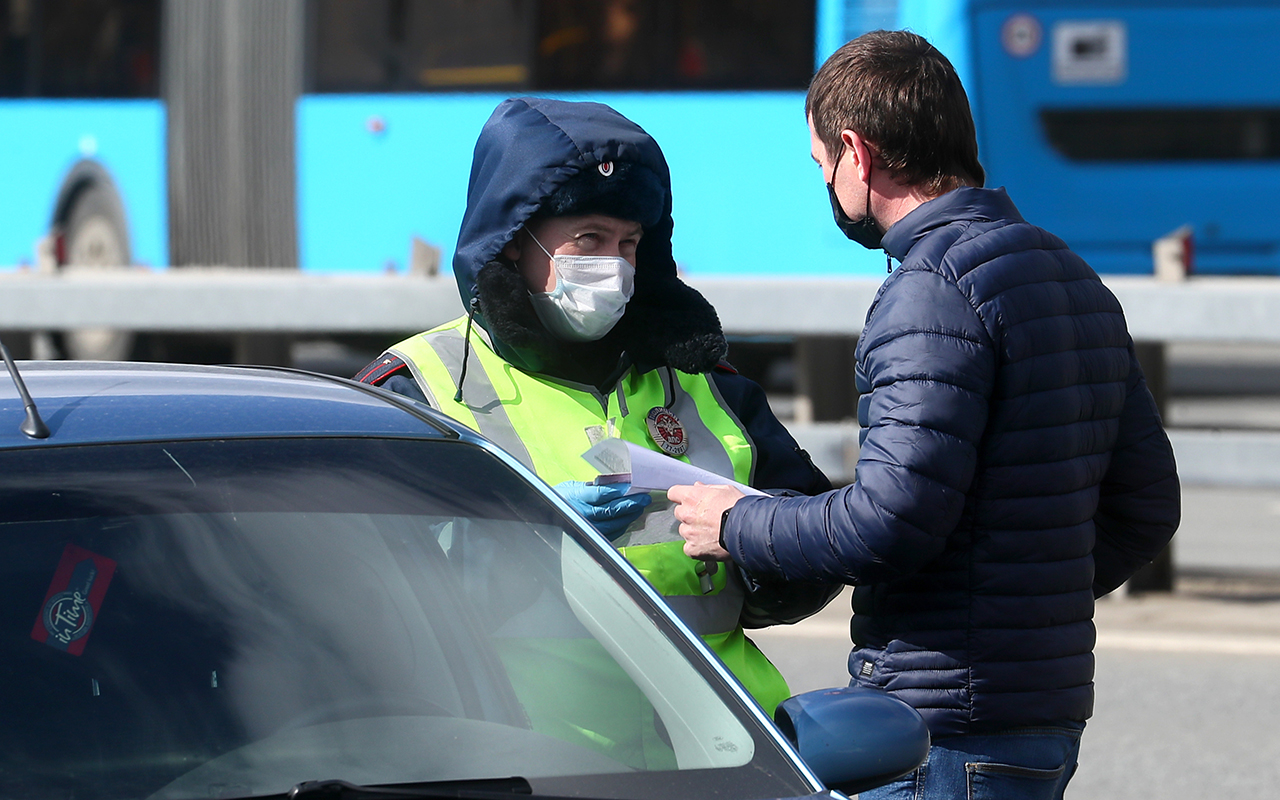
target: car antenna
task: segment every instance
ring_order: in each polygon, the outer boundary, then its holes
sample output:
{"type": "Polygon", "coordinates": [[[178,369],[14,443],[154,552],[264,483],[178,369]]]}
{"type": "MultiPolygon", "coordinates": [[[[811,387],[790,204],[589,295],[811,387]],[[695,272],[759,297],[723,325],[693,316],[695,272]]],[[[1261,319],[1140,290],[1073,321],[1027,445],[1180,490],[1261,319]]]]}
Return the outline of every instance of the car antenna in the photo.
{"type": "Polygon", "coordinates": [[[1,340],[0,342],[0,354],[14,382],[23,401],[26,412],[26,417],[19,429],[30,438],[43,439],[50,437],[50,431],[40,416],[35,404],[29,393],[13,359],[1,340]]]}

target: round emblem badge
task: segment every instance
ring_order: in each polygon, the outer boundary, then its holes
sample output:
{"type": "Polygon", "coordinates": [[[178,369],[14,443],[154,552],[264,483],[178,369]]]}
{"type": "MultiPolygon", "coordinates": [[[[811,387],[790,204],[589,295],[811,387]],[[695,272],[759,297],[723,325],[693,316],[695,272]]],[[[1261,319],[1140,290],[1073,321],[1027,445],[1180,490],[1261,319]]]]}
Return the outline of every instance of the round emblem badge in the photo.
{"type": "Polygon", "coordinates": [[[656,445],[664,452],[672,456],[680,456],[686,454],[688,447],[688,440],[686,432],[679,420],[671,411],[664,407],[659,406],[651,409],[648,413],[646,420],[648,429],[656,445]]]}
{"type": "Polygon", "coordinates": [[[44,607],[42,614],[45,627],[51,637],[64,644],[69,644],[86,635],[93,623],[93,610],[88,600],[78,591],[64,591],[53,596],[44,607]]]}
{"type": "Polygon", "coordinates": [[[614,171],[614,163],[606,161],[599,164],[597,168],[600,174],[604,177],[610,177],[614,171]]]}

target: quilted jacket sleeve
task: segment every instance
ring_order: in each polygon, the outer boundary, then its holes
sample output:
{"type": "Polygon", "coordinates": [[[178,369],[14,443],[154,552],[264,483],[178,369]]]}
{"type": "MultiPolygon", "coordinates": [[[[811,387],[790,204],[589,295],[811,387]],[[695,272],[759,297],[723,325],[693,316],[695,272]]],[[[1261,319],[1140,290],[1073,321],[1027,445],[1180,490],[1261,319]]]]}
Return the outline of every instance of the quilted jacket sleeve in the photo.
{"type": "Polygon", "coordinates": [[[1094,521],[1096,530],[1094,596],[1099,597],[1115,589],[1141,567],[1156,557],[1174,534],[1180,520],[1180,488],[1171,446],[1163,428],[1153,397],[1148,389],[1131,345],[1130,350],[1130,368],[1125,405],[1121,415],[1119,436],[1100,490],[1099,506],[1094,521]]]}
{"type": "MultiPolygon", "coordinates": [[[[752,483],[757,488],[775,493],[811,495],[831,490],[831,484],[773,413],[762,388],[754,382],[728,369],[717,368],[711,375],[721,396],[751,437],[756,449],[756,467],[752,483]]],[[[744,571],[742,577],[747,592],[739,622],[748,629],[797,622],[821,610],[839,593],[842,585],[836,582],[808,581],[784,581],[761,579],[744,571]]]]}
{"type": "Polygon", "coordinates": [[[867,321],[860,346],[860,368],[871,392],[862,396],[859,415],[865,431],[854,485],[811,498],[744,498],[733,508],[726,526],[725,542],[734,561],[753,574],[796,580],[833,580],[855,584],[875,583],[910,574],[941,553],[960,518],[977,463],[977,447],[983,433],[995,377],[996,352],[989,333],[968,299],[951,283],[933,272],[909,270],[891,276],[867,321]]]}

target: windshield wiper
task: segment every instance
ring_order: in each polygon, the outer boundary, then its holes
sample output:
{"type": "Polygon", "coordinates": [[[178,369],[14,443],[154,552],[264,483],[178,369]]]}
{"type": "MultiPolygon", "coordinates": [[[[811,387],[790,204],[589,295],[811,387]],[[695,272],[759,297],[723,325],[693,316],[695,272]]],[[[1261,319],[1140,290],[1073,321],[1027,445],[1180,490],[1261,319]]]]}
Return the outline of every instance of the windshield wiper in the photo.
{"type": "Polygon", "coordinates": [[[438,781],[397,784],[393,786],[362,786],[341,780],[308,781],[297,784],[286,794],[278,796],[291,800],[436,800],[440,798],[462,798],[468,800],[510,800],[513,796],[532,795],[532,787],[526,779],[520,777],[438,781]]]}

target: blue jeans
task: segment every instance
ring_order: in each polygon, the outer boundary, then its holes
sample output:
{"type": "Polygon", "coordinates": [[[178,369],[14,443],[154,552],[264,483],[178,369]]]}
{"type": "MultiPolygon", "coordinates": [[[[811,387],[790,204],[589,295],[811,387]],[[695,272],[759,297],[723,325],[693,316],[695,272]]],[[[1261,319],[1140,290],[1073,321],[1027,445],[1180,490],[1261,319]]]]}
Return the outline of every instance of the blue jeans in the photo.
{"type": "Polygon", "coordinates": [[[1012,729],[996,733],[942,738],[933,742],[924,765],[898,781],[860,793],[859,800],[1061,800],[1067,783],[1075,772],[1083,723],[1064,722],[1054,726],[1012,729]]]}

